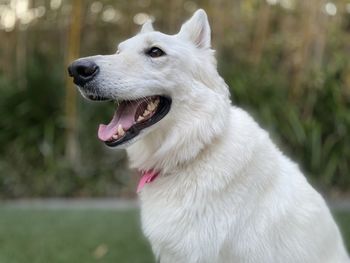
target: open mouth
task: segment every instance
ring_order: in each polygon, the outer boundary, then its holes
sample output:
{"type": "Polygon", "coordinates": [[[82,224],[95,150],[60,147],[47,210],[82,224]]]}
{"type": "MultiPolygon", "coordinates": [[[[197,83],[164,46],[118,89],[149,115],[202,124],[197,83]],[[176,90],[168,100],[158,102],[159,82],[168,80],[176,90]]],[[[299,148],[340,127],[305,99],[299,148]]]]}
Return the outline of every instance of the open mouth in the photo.
{"type": "MultiPolygon", "coordinates": [[[[170,109],[171,103],[171,99],[164,96],[152,96],[139,99],[126,101],[121,101],[115,112],[113,117],[109,124],[100,124],[98,131],[98,136],[100,140],[104,141],[107,146],[114,147],[122,144],[134,138],[143,130],[153,125],[166,116],[170,109]]],[[[89,98],[96,100],[106,100],[101,97],[89,98]]]]}

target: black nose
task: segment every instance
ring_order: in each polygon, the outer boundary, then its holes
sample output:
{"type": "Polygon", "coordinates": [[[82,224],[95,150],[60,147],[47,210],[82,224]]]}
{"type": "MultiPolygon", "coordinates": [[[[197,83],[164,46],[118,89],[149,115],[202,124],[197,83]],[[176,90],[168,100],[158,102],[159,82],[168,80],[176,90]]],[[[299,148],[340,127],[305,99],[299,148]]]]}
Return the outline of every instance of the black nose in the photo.
{"type": "Polygon", "coordinates": [[[68,68],[68,72],[69,76],[73,77],[73,81],[76,85],[83,86],[88,82],[92,80],[98,73],[99,72],[99,68],[97,64],[96,63],[92,61],[87,59],[82,59],[84,60],[78,60],[72,63],[68,68]]]}

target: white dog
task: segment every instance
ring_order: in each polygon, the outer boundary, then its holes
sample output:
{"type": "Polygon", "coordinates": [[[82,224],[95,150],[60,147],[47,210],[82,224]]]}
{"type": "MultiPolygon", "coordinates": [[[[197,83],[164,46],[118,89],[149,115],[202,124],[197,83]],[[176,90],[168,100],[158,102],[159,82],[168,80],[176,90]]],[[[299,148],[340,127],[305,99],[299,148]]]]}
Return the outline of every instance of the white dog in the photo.
{"type": "Polygon", "coordinates": [[[206,13],[199,9],[175,36],[154,31],[150,22],[145,23],[139,34],[121,43],[116,54],[83,58],[76,61],[68,68],[83,96],[93,100],[109,100],[118,101],[119,105],[109,125],[100,125],[98,135],[109,147],[126,147],[132,168],[138,168],[142,173],[138,189],[141,201],[143,229],[158,260],[163,263],[223,263],[227,262],[290,263],[332,263],[349,262],[340,233],[322,197],[313,189],[295,164],[278,150],[269,137],[245,111],[231,105],[227,86],[217,72],[214,53],[210,46],[210,29],[206,13]]]}

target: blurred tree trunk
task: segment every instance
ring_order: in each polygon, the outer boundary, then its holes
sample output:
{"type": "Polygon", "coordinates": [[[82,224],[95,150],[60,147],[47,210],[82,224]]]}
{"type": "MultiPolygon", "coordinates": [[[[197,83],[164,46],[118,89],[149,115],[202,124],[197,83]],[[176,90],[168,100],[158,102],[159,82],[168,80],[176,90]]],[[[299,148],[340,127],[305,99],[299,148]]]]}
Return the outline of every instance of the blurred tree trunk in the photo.
{"type": "Polygon", "coordinates": [[[180,22],[179,21],[180,16],[181,18],[181,14],[183,3],[183,1],[181,0],[171,0],[169,4],[169,8],[170,12],[167,20],[168,26],[168,30],[171,34],[175,34],[179,29],[178,27],[180,22]]]}
{"type": "Polygon", "coordinates": [[[245,26],[246,26],[242,21],[243,9],[243,5],[242,0],[237,0],[235,1],[231,1],[230,0],[228,9],[226,9],[230,12],[227,18],[226,17],[228,25],[230,34],[234,34],[234,38],[236,38],[242,31],[245,32],[245,26]]]}
{"type": "Polygon", "coordinates": [[[224,32],[226,24],[225,18],[228,16],[222,15],[222,11],[225,10],[229,10],[224,8],[224,4],[226,4],[221,0],[211,0],[211,2],[210,2],[213,7],[211,11],[212,11],[212,18],[208,18],[212,20],[212,38],[215,42],[216,49],[220,49],[224,44],[224,32]]]}
{"type": "MultiPolygon", "coordinates": [[[[66,73],[66,95],[65,99],[66,113],[66,146],[65,148],[66,158],[72,163],[79,165],[80,155],[78,142],[77,117],[77,100],[76,96],[77,92],[72,81],[66,73]]],[[[71,19],[69,29],[68,44],[67,65],[77,58],[78,58],[80,49],[80,36],[81,28],[82,6],[82,0],[72,0],[72,6],[71,19]]]]}
{"type": "Polygon", "coordinates": [[[319,0],[310,0],[301,2],[302,18],[300,22],[300,38],[301,44],[298,49],[295,56],[294,60],[293,71],[292,69],[293,74],[291,82],[291,88],[289,93],[292,100],[296,100],[300,96],[302,92],[301,87],[304,76],[309,72],[305,72],[309,65],[308,61],[310,56],[310,51],[314,34],[314,25],[316,21],[317,13],[321,8],[319,0]]]}
{"type": "Polygon", "coordinates": [[[26,59],[27,49],[26,51],[27,44],[26,39],[27,41],[27,30],[23,29],[20,28],[20,25],[17,25],[16,28],[16,76],[17,84],[19,89],[24,89],[27,87],[26,68],[26,59]]]}
{"type": "Polygon", "coordinates": [[[261,4],[255,24],[256,24],[251,51],[251,57],[250,57],[253,64],[256,65],[260,63],[261,58],[265,42],[269,32],[270,17],[270,13],[271,9],[269,4],[266,3],[266,1],[262,1],[261,4]]]}
{"type": "MultiPolygon", "coordinates": [[[[316,18],[316,22],[315,24],[316,28],[314,38],[314,47],[315,51],[313,59],[313,66],[316,70],[320,70],[323,62],[325,48],[326,44],[327,32],[327,26],[328,18],[321,8],[320,8],[317,13],[316,18]]],[[[319,2],[324,6],[326,1],[322,0],[319,2]]]]}
{"type": "Polygon", "coordinates": [[[4,76],[8,76],[9,79],[12,79],[14,75],[14,70],[15,65],[14,64],[13,57],[15,57],[15,52],[13,48],[16,44],[16,38],[15,34],[2,31],[0,33],[0,39],[2,39],[0,46],[1,47],[0,54],[0,74],[3,74],[4,76]]]}

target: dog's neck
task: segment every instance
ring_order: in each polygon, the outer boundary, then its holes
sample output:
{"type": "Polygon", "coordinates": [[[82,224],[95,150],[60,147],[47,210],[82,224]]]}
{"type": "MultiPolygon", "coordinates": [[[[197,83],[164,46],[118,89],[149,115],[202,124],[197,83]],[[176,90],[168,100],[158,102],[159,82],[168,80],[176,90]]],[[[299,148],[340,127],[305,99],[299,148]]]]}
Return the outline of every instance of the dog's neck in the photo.
{"type": "Polygon", "coordinates": [[[157,128],[135,143],[127,149],[131,168],[135,168],[141,170],[154,170],[159,171],[163,174],[176,170],[192,162],[206,147],[210,147],[213,140],[221,136],[227,124],[229,117],[230,102],[228,94],[223,94],[215,91],[209,91],[201,96],[188,94],[186,99],[189,103],[185,106],[183,101],[174,101],[172,106],[173,110],[167,117],[159,123],[157,128]]]}

